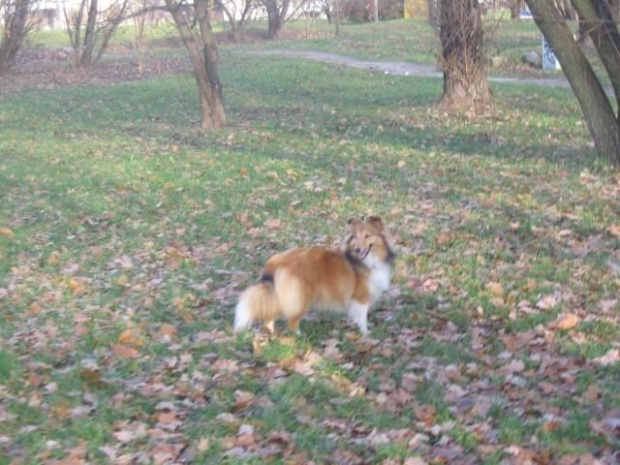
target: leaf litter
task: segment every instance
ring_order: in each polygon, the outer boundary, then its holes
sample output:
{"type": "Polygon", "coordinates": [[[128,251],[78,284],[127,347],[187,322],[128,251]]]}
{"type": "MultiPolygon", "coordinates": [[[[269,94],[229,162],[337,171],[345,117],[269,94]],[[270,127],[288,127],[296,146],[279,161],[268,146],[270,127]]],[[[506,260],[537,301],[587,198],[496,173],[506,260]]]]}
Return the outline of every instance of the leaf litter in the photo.
{"type": "MultiPolygon", "coordinates": [[[[550,178],[542,162],[534,169],[475,158],[469,168],[485,179],[486,186],[472,184],[455,168],[465,163],[463,154],[442,153],[447,163],[439,163],[436,156],[391,152],[381,144],[353,143],[373,123],[366,116],[344,121],[337,136],[339,150],[356,152],[344,173],[336,168],[333,178],[317,176],[307,168],[256,171],[253,166],[234,167],[225,182],[236,188],[262,175],[276,184],[256,185],[239,214],[228,214],[218,196],[185,199],[191,213],[176,225],[171,212],[133,223],[82,221],[64,231],[65,220],[57,218],[26,241],[30,250],[20,249],[0,287],[4,323],[0,369],[0,449],[13,461],[148,463],[193,463],[208,460],[284,460],[293,463],[479,463],[491,456],[499,463],[614,463],[617,459],[620,418],[617,407],[618,329],[618,236],[606,203],[620,193],[617,178],[588,171],[550,178]],[[231,309],[238,294],[268,255],[292,244],[338,245],[336,228],[357,205],[354,197],[366,188],[370,198],[397,189],[388,200],[403,206],[375,204],[394,225],[401,251],[393,289],[372,315],[373,338],[359,338],[343,320],[312,316],[302,324],[303,338],[231,335],[231,309]],[[363,151],[374,151],[410,177],[405,186],[393,186],[393,180],[363,151]],[[212,215],[221,212],[221,231],[207,238],[195,234],[203,207],[212,215]],[[599,224],[588,226],[574,213],[585,200],[597,203],[599,224]],[[81,430],[89,420],[101,426],[101,441],[93,445],[81,430]],[[68,238],[50,252],[47,246],[54,235],[68,238]],[[281,202],[286,209],[261,211],[271,200],[281,202]],[[25,448],[25,437],[42,437],[32,451],[25,448]],[[131,233],[145,227],[153,230],[131,243],[131,233]],[[300,230],[303,223],[316,230],[300,230]]],[[[450,134],[460,128],[445,128],[444,114],[414,112],[397,116],[407,130],[434,125],[444,131],[440,147],[450,148],[450,134]]],[[[19,241],[28,211],[17,208],[0,227],[1,241],[19,241]]],[[[243,134],[258,149],[266,137],[243,134]]],[[[315,154],[289,151],[311,164],[315,154]]],[[[470,120],[459,129],[480,127],[487,122],[470,120]]],[[[286,118],[278,121],[282,130],[298,124],[286,118]]],[[[275,136],[255,122],[257,131],[275,136]]],[[[6,197],[18,198],[14,188],[6,197]]]]}

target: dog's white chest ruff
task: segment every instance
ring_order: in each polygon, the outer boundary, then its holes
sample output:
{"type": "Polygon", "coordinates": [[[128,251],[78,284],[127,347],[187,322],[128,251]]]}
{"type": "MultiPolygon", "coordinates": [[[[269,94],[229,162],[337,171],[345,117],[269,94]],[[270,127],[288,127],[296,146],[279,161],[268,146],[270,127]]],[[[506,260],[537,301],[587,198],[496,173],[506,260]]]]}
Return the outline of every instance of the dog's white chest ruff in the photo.
{"type": "Polygon", "coordinates": [[[369,288],[371,295],[372,304],[376,303],[384,292],[388,290],[390,286],[392,271],[391,267],[385,263],[379,262],[373,259],[369,261],[368,265],[370,270],[369,284],[369,288]]]}

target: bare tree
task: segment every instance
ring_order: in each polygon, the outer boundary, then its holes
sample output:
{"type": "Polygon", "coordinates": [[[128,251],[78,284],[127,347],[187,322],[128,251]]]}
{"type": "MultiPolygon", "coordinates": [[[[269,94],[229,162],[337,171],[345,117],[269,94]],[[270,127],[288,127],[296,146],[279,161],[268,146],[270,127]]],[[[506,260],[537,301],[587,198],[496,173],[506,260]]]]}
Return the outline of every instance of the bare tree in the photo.
{"type": "Polygon", "coordinates": [[[325,15],[328,22],[330,25],[332,22],[332,1],[330,0],[319,0],[318,4],[321,10],[325,15]]]}
{"type": "Polygon", "coordinates": [[[268,18],[268,26],[267,39],[271,40],[275,40],[279,39],[282,27],[287,17],[289,6],[290,8],[290,0],[261,0],[266,10],[268,18]]]}
{"type": "Polygon", "coordinates": [[[571,0],[555,0],[556,5],[562,16],[564,18],[568,20],[576,20],[577,18],[575,11],[571,3],[571,0]]]}
{"type": "MultiPolygon", "coordinates": [[[[552,47],[580,105],[597,149],[615,165],[620,167],[620,117],[614,110],[614,106],[607,95],[599,78],[594,72],[591,64],[575,39],[571,30],[555,4],[546,0],[525,0],[532,12],[537,25],[552,47]]],[[[572,4],[583,22],[588,25],[588,33],[599,54],[605,70],[610,79],[617,108],[620,103],[620,34],[607,0],[572,0],[572,4]]]]}
{"type": "Polygon", "coordinates": [[[202,111],[202,128],[225,126],[226,120],[222,95],[222,88],[218,72],[218,65],[219,59],[216,41],[212,30],[208,5],[209,0],[193,0],[193,3],[187,3],[182,0],[166,0],[166,7],[171,14],[186,48],[191,62],[198,87],[202,111]]]}
{"type": "Polygon", "coordinates": [[[217,8],[221,9],[227,19],[231,29],[231,37],[234,42],[238,42],[240,40],[242,32],[245,28],[253,10],[256,8],[255,0],[242,0],[240,5],[236,0],[215,0],[215,4],[217,8]]]}
{"type": "Polygon", "coordinates": [[[442,0],[439,7],[440,19],[440,40],[442,48],[442,61],[444,77],[444,89],[441,104],[448,107],[471,107],[485,105],[492,99],[487,79],[487,60],[484,48],[484,33],[478,0],[442,0]]]}
{"type": "Polygon", "coordinates": [[[292,0],[261,0],[262,4],[265,8],[268,18],[268,23],[267,40],[278,40],[283,26],[290,19],[297,16],[299,12],[303,9],[307,2],[307,0],[301,0],[293,2],[292,0]]]}
{"type": "Polygon", "coordinates": [[[150,11],[156,7],[152,5],[152,0],[139,0],[134,3],[132,10],[134,10],[128,15],[133,21],[135,28],[135,34],[133,42],[134,51],[136,52],[138,64],[138,70],[141,75],[143,72],[145,51],[148,45],[147,32],[147,24],[153,22],[153,11],[150,11]]]}
{"type": "Polygon", "coordinates": [[[338,0],[334,0],[334,16],[335,34],[336,36],[340,36],[340,17],[341,13],[340,8],[340,1],[338,0]]]}
{"type": "Polygon", "coordinates": [[[125,17],[130,0],[121,0],[114,2],[104,10],[99,6],[99,0],[80,0],[77,10],[69,10],[65,7],[64,11],[69,39],[75,55],[75,62],[77,66],[87,66],[99,61],[109,45],[109,41],[125,17]]]}
{"type": "Polygon", "coordinates": [[[0,0],[0,24],[2,27],[2,35],[0,38],[0,76],[7,74],[13,66],[17,55],[22,45],[24,40],[30,31],[32,26],[30,22],[31,14],[36,3],[36,0],[0,0]]]}
{"type": "Polygon", "coordinates": [[[524,0],[510,0],[509,3],[509,7],[510,11],[511,19],[519,19],[523,1],[524,0]]]}

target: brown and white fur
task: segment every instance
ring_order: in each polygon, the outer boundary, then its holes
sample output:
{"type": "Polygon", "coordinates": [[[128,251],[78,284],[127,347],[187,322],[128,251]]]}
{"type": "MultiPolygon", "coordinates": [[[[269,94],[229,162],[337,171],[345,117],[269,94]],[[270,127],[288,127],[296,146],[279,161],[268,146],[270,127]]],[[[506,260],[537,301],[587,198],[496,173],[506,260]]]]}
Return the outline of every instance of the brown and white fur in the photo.
{"type": "Polygon", "coordinates": [[[246,289],[240,296],[235,312],[234,328],[235,332],[248,328],[254,321],[263,321],[266,330],[273,333],[275,320],[279,318],[286,319],[291,330],[299,334],[299,322],[312,308],[340,312],[346,312],[362,333],[368,333],[367,315],[370,308],[389,287],[395,254],[390,235],[380,218],[372,216],[367,219],[350,219],[348,225],[348,233],[343,250],[333,250],[322,248],[297,248],[272,256],[264,266],[259,282],[246,289]]]}

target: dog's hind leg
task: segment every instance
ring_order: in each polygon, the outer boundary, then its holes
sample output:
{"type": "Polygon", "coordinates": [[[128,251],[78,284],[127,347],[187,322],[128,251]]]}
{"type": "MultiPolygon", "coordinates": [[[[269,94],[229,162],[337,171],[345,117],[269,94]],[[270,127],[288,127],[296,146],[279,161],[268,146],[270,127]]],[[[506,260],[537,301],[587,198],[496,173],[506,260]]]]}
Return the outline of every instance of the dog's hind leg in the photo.
{"type": "Polygon", "coordinates": [[[289,329],[299,335],[299,324],[301,319],[308,311],[310,306],[311,298],[307,293],[307,290],[300,279],[286,270],[284,270],[276,276],[276,291],[282,316],[287,320],[289,329]]]}
{"type": "Polygon", "coordinates": [[[266,332],[271,335],[273,335],[275,332],[275,320],[268,320],[270,321],[265,321],[263,327],[266,332]]]}
{"type": "Polygon", "coordinates": [[[301,333],[299,329],[299,325],[302,318],[304,313],[306,312],[302,312],[300,315],[293,317],[292,318],[288,320],[288,325],[291,331],[298,335],[302,334],[301,333]]]}

